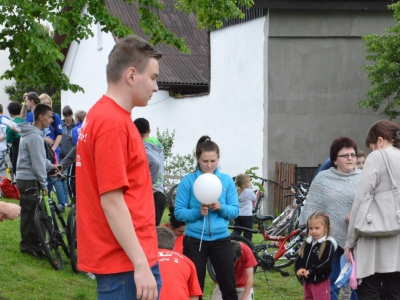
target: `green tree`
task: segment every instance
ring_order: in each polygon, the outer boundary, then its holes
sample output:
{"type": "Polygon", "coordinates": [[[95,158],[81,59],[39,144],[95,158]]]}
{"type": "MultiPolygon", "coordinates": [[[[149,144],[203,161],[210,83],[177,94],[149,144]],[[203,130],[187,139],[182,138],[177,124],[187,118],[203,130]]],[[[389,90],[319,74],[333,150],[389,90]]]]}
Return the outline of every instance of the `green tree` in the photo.
{"type": "Polygon", "coordinates": [[[387,7],[394,11],[395,25],[386,30],[386,33],[382,35],[368,34],[362,38],[366,42],[364,46],[368,54],[365,59],[374,63],[363,67],[366,72],[371,84],[371,88],[366,94],[366,100],[359,102],[360,107],[369,107],[376,111],[382,107],[380,106],[386,105],[383,109],[382,114],[386,115],[389,119],[393,119],[400,115],[399,105],[400,105],[400,42],[400,1],[387,7]]]}
{"type": "Polygon", "coordinates": [[[196,162],[195,149],[190,153],[185,155],[175,154],[172,151],[174,143],[175,135],[175,129],[171,132],[167,129],[166,131],[160,132],[158,127],[157,129],[156,136],[159,141],[164,147],[164,173],[170,175],[183,176],[195,170],[197,161],[196,162]]]}
{"type": "MultiPolygon", "coordinates": [[[[90,26],[94,23],[100,23],[103,32],[111,32],[119,38],[133,33],[131,29],[122,25],[121,21],[111,15],[108,11],[104,0],[34,0],[3,0],[0,7],[0,50],[8,50],[11,69],[5,72],[0,79],[14,79],[18,82],[26,82],[42,90],[47,85],[59,90],[69,90],[76,92],[83,89],[79,86],[70,82],[67,76],[62,73],[60,62],[64,61],[67,48],[72,41],[78,42],[93,36],[90,26]],[[51,32],[45,27],[44,21],[51,25],[51,32]]],[[[223,20],[237,17],[244,18],[240,6],[250,7],[254,0],[175,0],[175,8],[187,12],[192,12],[197,15],[199,28],[221,28],[223,20]]],[[[128,3],[137,2],[141,19],[139,25],[150,38],[150,42],[154,44],[163,43],[174,46],[181,51],[185,52],[189,51],[182,38],[178,37],[167,29],[158,17],[157,11],[162,10],[164,7],[160,0],[123,0],[128,3]]]]}
{"type": "Polygon", "coordinates": [[[23,94],[27,92],[33,91],[38,93],[39,95],[43,93],[47,94],[51,97],[52,101],[52,105],[53,111],[57,113],[61,116],[61,98],[60,91],[56,89],[52,88],[47,84],[43,89],[33,86],[26,82],[18,82],[18,81],[13,84],[5,87],[4,90],[8,97],[10,101],[17,101],[21,103],[23,100],[23,94]]]}

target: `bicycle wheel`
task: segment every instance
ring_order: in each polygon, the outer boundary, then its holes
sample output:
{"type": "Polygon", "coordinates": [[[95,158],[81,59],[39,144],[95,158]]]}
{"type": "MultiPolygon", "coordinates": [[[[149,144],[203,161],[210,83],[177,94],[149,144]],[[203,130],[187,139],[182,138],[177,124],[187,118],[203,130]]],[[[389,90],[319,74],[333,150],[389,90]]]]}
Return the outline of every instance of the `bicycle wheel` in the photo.
{"type": "MultiPolygon", "coordinates": [[[[238,243],[242,243],[246,244],[253,252],[254,247],[253,243],[246,238],[245,238],[242,236],[230,236],[231,240],[234,240],[240,242],[238,243]]],[[[210,277],[215,283],[217,282],[216,275],[215,271],[209,258],[207,260],[207,270],[210,277]]],[[[257,266],[255,266],[254,269],[254,273],[256,272],[257,266]]]]}
{"type": "Polygon", "coordinates": [[[299,219],[301,211],[301,206],[296,206],[294,210],[293,211],[292,215],[290,219],[288,231],[289,231],[290,234],[292,232],[299,227],[299,219]]]}
{"type": "Polygon", "coordinates": [[[76,226],[76,207],[74,204],[71,209],[68,215],[67,228],[68,228],[69,236],[69,237],[70,259],[72,268],[75,273],[80,273],[77,266],[77,251],[76,226]]]}
{"type": "Polygon", "coordinates": [[[56,205],[53,201],[53,203],[50,207],[51,214],[53,221],[55,233],[58,239],[58,241],[67,257],[70,258],[70,250],[69,252],[68,242],[67,227],[65,222],[60,211],[54,206],[56,205]]]}
{"type": "Polygon", "coordinates": [[[175,203],[175,200],[177,192],[177,188],[179,184],[174,185],[169,191],[168,194],[168,201],[169,207],[174,207],[175,203]]]}
{"type": "Polygon", "coordinates": [[[38,234],[39,240],[45,253],[45,254],[49,261],[51,265],[55,270],[59,270],[63,269],[63,262],[61,258],[61,254],[58,248],[58,244],[57,237],[54,231],[53,225],[52,225],[50,217],[48,217],[43,207],[39,205],[35,213],[34,218],[34,223],[38,234]]]}

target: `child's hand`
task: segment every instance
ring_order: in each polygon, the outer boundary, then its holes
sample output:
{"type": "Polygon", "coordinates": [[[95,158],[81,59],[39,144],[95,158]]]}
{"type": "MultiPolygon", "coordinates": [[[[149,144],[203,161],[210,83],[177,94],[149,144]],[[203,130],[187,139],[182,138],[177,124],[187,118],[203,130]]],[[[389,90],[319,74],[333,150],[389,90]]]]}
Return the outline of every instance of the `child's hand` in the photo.
{"type": "Polygon", "coordinates": [[[309,274],[309,271],[307,270],[305,270],[304,275],[305,278],[308,278],[309,274]]]}

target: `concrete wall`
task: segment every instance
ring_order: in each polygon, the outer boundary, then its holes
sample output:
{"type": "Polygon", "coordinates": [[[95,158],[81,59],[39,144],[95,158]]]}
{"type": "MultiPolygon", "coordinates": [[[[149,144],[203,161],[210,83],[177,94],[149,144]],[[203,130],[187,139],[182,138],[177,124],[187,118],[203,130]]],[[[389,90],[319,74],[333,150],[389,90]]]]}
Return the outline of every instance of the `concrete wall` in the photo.
{"type": "MultiPolygon", "coordinates": [[[[263,158],[264,114],[263,106],[264,98],[264,59],[263,55],[264,39],[264,17],[244,24],[223,29],[211,33],[211,90],[208,96],[190,98],[172,99],[166,91],[160,91],[154,94],[148,106],[144,108],[135,108],[132,113],[132,118],[144,117],[149,120],[154,136],[157,128],[162,131],[175,129],[176,134],[173,152],[183,155],[192,151],[201,135],[208,134],[219,145],[221,153],[220,164],[222,171],[233,176],[250,168],[256,166],[260,167],[260,176],[263,158]]],[[[64,70],[69,76],[71,81],[84,87],[85,94],[79,93],[63,92],[61,96],[63,106],[69,104],[74,110],[81,109],[88,110],[101,96],[106,91],[105,70],[108,55],[114,43],[110,37],[103,33],[99,34],[94,27],[95,36],[91,39],[82,41],[76,49],[76,54],[72,48],[66,62],[64,70]],[[97,50],[97,39],[101,36],[103,46],[102,50],[97,50]]]]}
{"type": "MultiPolygon", "coordinates": [[[[365,73],[361,68],[366,63],[361,36],[371,32],[381,34],[393,24],[392,12],[352,12],[340,11],[334,12],[312,11],[271,11],[269,14],[268,45],[266,51],[268,58],[266,84],[268,84],[267,100],[265,126],[264,145],[268,144],[267,151],[268,160],[263,163],[269,169],[265,172],[272,178],[276,162],[294,163],[301,167],[317,166],[329,156],[330,145],[335,138],[342,136],[348,136],[355,140],[358,145],[365,148],[364,139],[369,126],[375,121],[383,117],[378,114],[357,105],[363,98],[370,85],[365,73]]],[[[271,200],[268,207],[272,209],[271,200]]]]}

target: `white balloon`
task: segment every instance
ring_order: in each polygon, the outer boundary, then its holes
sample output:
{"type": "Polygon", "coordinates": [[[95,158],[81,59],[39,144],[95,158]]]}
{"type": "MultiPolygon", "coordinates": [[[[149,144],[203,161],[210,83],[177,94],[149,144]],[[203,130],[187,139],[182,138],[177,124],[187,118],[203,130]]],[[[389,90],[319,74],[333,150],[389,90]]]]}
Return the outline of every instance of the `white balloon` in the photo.
{"type": "Polygon", "coordinates": [[[220,196],[222,192],[222,184],[220,180],[216,175],[209,173],[204,173],[198,177],[194,183],[193,190],[194,188],[194,193],[197,199],[202,203],[208,205],[213,203],[217,201],[220,196]]]}

